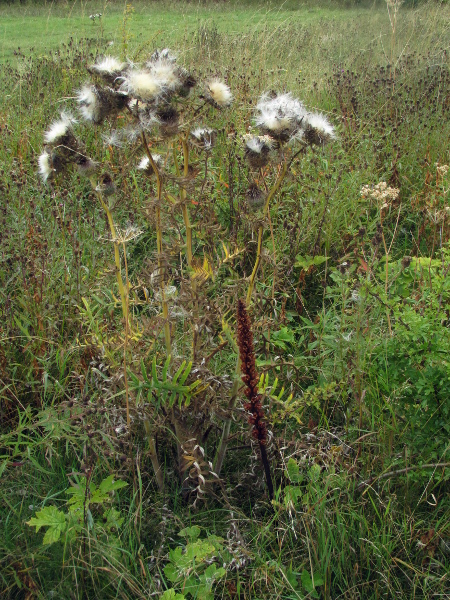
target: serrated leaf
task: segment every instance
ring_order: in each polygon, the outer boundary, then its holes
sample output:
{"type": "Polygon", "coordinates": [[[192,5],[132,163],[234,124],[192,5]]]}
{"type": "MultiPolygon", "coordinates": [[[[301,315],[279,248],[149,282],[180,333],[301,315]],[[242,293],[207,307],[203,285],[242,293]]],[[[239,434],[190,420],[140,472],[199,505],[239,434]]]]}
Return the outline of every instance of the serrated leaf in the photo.
{"type": "Polygon", "coordinates": [[[36,513],[36,517],[31,518],[27,523],[30,526],[35,526],[37,533],[41,527],[49,527],[44,537],[43,544],[48,545],[58,541],[61,535],[66,530],[67,524],[65,514],[54,506],[47,506],[36,513]]]}
{"type": "Polygon", "coordinates": [[[179,576],[178,575],[178,571],[174,565],[173,564],[169,564],[164,567],[164,573],[168,580],[172,582],[172,583],[176,582],[179,576]]]}
{"type": "Polygon", "coordinates": [[[111,475],[105,479],[100,483],[99,490],[103,493],[108,493],[125,487],[129,484],[122,480],[114,480],[114,475],[111,475]]]}

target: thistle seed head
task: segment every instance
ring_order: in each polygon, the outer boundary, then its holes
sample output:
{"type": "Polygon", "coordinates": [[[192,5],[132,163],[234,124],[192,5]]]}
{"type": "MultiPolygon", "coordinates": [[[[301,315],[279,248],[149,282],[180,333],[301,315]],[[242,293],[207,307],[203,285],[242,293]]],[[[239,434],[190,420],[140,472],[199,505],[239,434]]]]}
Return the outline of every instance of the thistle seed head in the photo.
{"type": "Polygon", "coordinates": [[[206,84],[206,99],[214,106],[220,108],[225,107],[230,105],[233,99],[233,96],[230,89],[228,85],[218,79],[213,79],[206,84]]]}
{"type": "Polygon", "coordinates": [[[80,175],[87,177],[91,176],[97,171],[98,167],[98,163],[97,163],[88,157],[83,155],[80,155],[76,162],[77,169],[80,175]]]}
{"type": "Polygon", "coordinates": [[[62,112],[60,119],[53,122],[50,127],[48,131],[44,135],[44,141],[49,144],[55,145],[63,143],[66,139],[73,136],[73,126],[77,121],[71,114],[62,112]]]}
{"type": "Polygon", "coordinates": [[[54,171],[52,164],[51,157],[45,150],[39,157],[38,161],[39,169],[39,173],[44,183],[53,175],[54,171]]]}
{"type": "Polygon", "coordinates": [[[270,156],[270,152],[274,146],[274,139],[267,135],[260,136],[249,134],[244,135],[245,147],[245,156],[251,167],[257,169],[262,168],[268,164],[270,156]]]}
{"type": "Polygon", "coordinates": [[[103,194],[105,196],[109,196],[115,194],[116,188],[111,177],[109,173],[106,172],[101,174],[98,181],[98,185],[96,187],[96,191],[103,194]]]}
{"type": "Polygon", "coordinates": [[[253,209],[257,209],[263,206],[265,201],[266,195],[258,186],[255,182],[252,182],[246,192],[246,199],[250,208],[253,209]]]}
{"type": "MultiPolygon", "coordinates": [[[[146,174],[150,175],[154,174],[153,168],[147,155],[145,155],[140,161],[137,167],[139,170],[143,170],[146,174]]],[[[152,157],[158,169],[162,169],[164,165],[164,161],[161,155],[157,154],[153,154],[152,157]]]]}
{"type": "Polygon", "coordinates": [[[294,136],[299,130],[306,115],[306,111],[302,103],[298,100],[292,97],[290,93],[278,95],[271,93],[266,93],[261,96],[256,108],[256,114],[254,120],[255,124],[263,133],[268,135],[278,141],[285,142],[294,136]]]}
{"type": "Polygon", "coordinates": [[[213,129],[205,128],[198,128],[190,132],[191,141],[198,149],[206,151],[210,151],[214,145],[216,141],[217,137],[217,131],[213,129]]]}
{"type": "Polygon", "coordinates": [[[119,89],[124,92],[141,100],[148,101],[155,100],[164,90],[160,80],[157,79],[153,74],[146,70],[130,70],[121,78],[122,82],[119,89]]]}
{"type": "Polygon", "coordinates": [[[92,73],[96,74],[100,76],[106,80],[112,83],[123,71],[126,67],[126,63],[120,61],[116,58],[111,56],[106,56],[99,59],[92,65],[87,69],[92,73]]]}
{"type": "Polygon", "coordinates": [[[307,116],[303,124],[304,130],[304,139],[311,145],[323,145],[335,138],[335,133],[334,128],[330,123],[325,115],[318,113],[309,113],[307,116]]]}
{"type": "Polygon", "coordinates": [[[159,123],[159,127],[160,133],[163,138],[167,138],[177,134],[179,130],[179,113],[173,106],[169,105],[163,105],[157,110],[156,117],[159,123]]]}

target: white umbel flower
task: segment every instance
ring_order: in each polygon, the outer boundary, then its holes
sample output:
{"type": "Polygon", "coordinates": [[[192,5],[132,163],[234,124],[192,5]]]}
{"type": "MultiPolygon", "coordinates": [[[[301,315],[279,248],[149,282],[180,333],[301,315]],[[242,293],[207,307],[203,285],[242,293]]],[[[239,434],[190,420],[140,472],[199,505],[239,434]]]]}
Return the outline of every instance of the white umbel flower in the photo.
{"type": "Polygon", "coordinates": [[[162,93],[163,87],[160,80],[159,80],[151,73],[145,70],[131,70],[121,79],[123,79],[120,90],[144,100],[152,100],[162,93]]]}
{"type": "Polygon", "coordinates": [[[44,142],[51,144],[56,144],[60,141],[66,136],[71,133],[73,128],[73,124],[76,123],[76,119],[71,115],[67,113],[62,113],[60,119],[52,123],[48,131],[44,135],[44,142]]]}
{"type": "Polygon", "coordinates": [[[39,173],[42,179],[45,183],[48,179],[54,172],[51,162],[51,157],[47,152],[43,152],[39,157],[38,161],[39,167],[39,173]]]}
{"type": "Polygon", "coordinates": [[[213,103],[219,107],[224,107],[230,105],[233,99],[233,96],[230,89],[228,85],[218,79],[214,79],[207,83],[208,99],[213,103]]]}

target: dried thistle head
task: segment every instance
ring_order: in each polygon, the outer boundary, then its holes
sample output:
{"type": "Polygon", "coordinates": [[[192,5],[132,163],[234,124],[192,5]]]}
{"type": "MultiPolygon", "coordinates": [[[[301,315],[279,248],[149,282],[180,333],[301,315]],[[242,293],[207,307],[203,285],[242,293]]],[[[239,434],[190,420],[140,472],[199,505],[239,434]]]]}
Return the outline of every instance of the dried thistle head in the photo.
{"type": "Polygon", "coordinates": [[[198,128],[190,132],[190,140],[192,144],[200,150],[209,151],[211,150],[215,143],[217,138],[217,131],[213,129],[205,128],[198,128]]]}
{"type": "Polygon", "coordinates": [[[159,125],[159,129],[160,133],[163,138],[167,138],[171,137],[175,135],[179,132],[179,114],[175,107],[169,104],[164,104],[158,108],[155,116],[159,125]]]}
{"type": "Polygon", "coordinates": [[[208,102],[217,108],[221,108],[229,106],[233,100],[233,96],[229,87],[225,83],[218,79],[213,79],[206,83],[206,93],[205,97],[208,102]]]}
{"type": "Polygon", "coordinates": [[[80,154],[76,161],[76,166],[79,174],[85,177],[89,177],[95,173],[98,169],[98,163],[94,161],[90,158],[81,154],[80,154]]]}
{"type": "Polygon", "coordinates": [[[84,85],[77,93],[77,99],[80,112],[84,119],[95,124],[100,124],[108,117],[118,113],[126,106],[129,100],[128,95],[123,92],[117,91],[109,87],[100,88],[94,85],[84,85]]]}
{"type": "Polygon", "coordinates": [[[38,161],[39,169],[39,173],[44,183],[54,175],[54,169],[52,164],[51,155],[45,150],[39,157],[38,161]]]}
{"type": "Polygon", "coordinates": [[[287,142],[301,129],[303,121],[307,113],[302,103],[296,99],[289,93],[279,95],[271,93],[266,93],[261,96],[256,107],[256,112],[254,120],[255,124],[261,132],[280,142],[287,142]]]}
{"type": "Polygon", "coordinates": [[[267,135],[261,136],[249,134],[244,135],[245,147],[245,156],[251,167],[257,169],[262,168],[268,164],[270,157],[270,153],[274,146],[274,139],[267,135]]]}
{"type": "Polygon", "coordinates": [[[110,196],[114,194],[116,190],[114,183],[110,174],[105,172],[99,176],[98,183],[96,187],[96,191],[97,191],[105,196],[110,196]]]}
{"type": "Polygon", "coordinates": [[[310,145],[323,145],[335,138],[334,128],[325,116],[319,113],[311,113],[304,119],[303,126],[304,131],[303,136],[306,142],[310,145]]]}
{"type": "Polygon", "coordinates": [[[129,69],[123,76],[119,78],[121,82],[119,90],[129,95],[144,101],[152,101],[159,97],[164,92],[164,88],[160,80],[158,80],[150,71],[143,69],[129,69]]]}
{"type": "MultiPolygon", "coordinates": [[[[145,154],[140,161],[137,167],[138,169],[144,171],[149,177],[155,174],[151,163],[149,157],[145,154]]],[[[158,154],[152,154],[152,158],[158,169],[162,169],[164,166],[164,160],[162,156],[158,154]]]]}
{"type": "Polygon", "coordinates": [[[265,201],[266,195],[259,187],[256,182],[252,182],[246,192],[246,199],[250,208],[253,209],[257,209],[263,206],[265,201]]]}
{"type": "Polygon", "coordinates": [[[114,57],[110,56],[105,56],[100,58],[93,64],[88,67],[88,71],[94,74],[98,75],[110,83],[114,83],[121,74],[126,67],[126,63],[125,63],[114,57]]]}

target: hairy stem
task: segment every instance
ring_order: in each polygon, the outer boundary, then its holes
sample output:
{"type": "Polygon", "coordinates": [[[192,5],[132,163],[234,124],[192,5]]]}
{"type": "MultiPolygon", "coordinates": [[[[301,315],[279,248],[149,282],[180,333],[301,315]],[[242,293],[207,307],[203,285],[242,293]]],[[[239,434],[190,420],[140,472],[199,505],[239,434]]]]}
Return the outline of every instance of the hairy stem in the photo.
{"type": "MultiPolygon", "coordinates": [[[[247,305],[249,305],[251,300],[257,273],[261,259],[263,228],[262,224],[258,229],[258,235],[257,254],[254,266],[251,274],[246,300],[247,305]]],[[[263,211],[263,217],[265,217],[269,210],[271,200],[272,200],[276,193],[278,191],[287,172],[287,164],[285,160],[274,184],[267,195],[263,211]]]]}
{"type": "Polygon", "coordinates": [[[149,149],[145,133],[146,132],[142,131],[142,139],[145,151],[155,174],[157,182],[157,205],[155,210],[156,222],[157,245],[158,267],[158,275],[160,283],[160,288],[161,302],[164,321],[164,333],[166,350],[169,357],[171,354],[171,336],[169,319],[168,304],[165,295],[165,284],[164,279],[165,267],[163,255],[161,210],[160,206],[162,197],[162,180],[161,175],[157,166],[149,149]]]}

